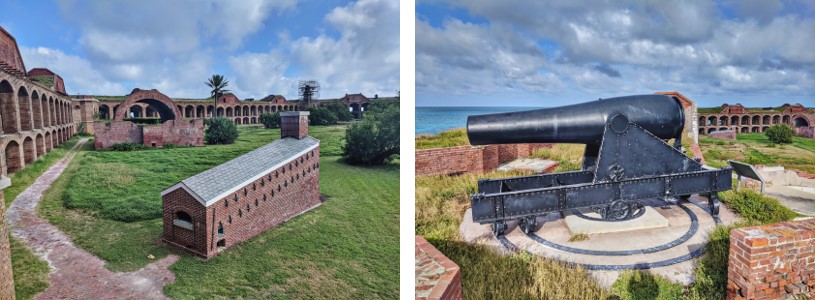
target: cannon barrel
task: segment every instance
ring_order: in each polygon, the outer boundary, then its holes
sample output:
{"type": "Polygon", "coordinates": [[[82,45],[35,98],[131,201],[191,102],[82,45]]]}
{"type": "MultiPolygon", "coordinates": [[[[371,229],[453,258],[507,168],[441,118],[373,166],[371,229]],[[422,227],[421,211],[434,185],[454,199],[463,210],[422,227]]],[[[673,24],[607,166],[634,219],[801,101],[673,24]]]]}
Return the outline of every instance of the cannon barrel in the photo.
{"type": "Polygon", "coordinates": [[[612,98],[559,107],[524,111],[468,116],[467,133],[471,145],[526,143],[571,143],[600,145],[607,120],[617,114],[625,115],[628,120],[662,139],[676,138],[680,136],[684,125],[684,114],[681,103],[677,99],[664,95],[653,94],[612,98]]]}

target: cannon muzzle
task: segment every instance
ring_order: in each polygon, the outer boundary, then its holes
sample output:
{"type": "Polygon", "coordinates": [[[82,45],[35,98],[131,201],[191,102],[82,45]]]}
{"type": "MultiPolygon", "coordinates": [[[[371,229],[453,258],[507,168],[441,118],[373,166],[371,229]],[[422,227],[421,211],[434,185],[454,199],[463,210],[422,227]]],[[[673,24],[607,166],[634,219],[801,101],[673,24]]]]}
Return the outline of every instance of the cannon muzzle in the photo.
{"type": "Polygon", "coordinates": [[[526,143],[571,143],[593,145],[600,145],[608,119],[618,114],[625,116],[629,122],[635,124],[662,139],[676,138],[680,136],[684,125],[684,114],[680,101],[669,96],[653,94],[619,97],[560,107],[524,111],[468,116],[467,133],[471,145],[526,143]]]}

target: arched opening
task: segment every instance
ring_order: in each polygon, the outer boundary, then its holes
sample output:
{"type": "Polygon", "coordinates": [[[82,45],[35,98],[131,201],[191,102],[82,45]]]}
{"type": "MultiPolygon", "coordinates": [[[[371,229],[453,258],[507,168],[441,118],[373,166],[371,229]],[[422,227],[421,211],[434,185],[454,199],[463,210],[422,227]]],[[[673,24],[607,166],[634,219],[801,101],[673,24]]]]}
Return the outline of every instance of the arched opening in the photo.
{"type": "Polygon", "coordinates": [[[760,125],[760,116],[754,115],[756,116],[752,116],[751,123],[751,125],[760,125]]]}
{"type": "Polygon", "coordinates": [[[351,103],[350,106],[350,111],[356,120],[357,119],[361,118],[361,107],[356,103],[351,103]]]}
{"type": "Polygon", "coordinates": [[[732,116],[730,119],[730,125],[739,125],[739,117],[737,116],[732,116]]]}
{"type": "Polygon", "coordinates": [[[252,124],[256,124],[256,119],[257,118],[253,117],[250,119],[250,123],[252,124]]]}
{"type": "Polygon", "coordinates": [[[704,116],[700,116],[702,117],[699,117],[698,124],[700,126],[705,126],[705,122],[706,118],[704,116]]]}
{"type": "Polygon", "coordinates": [[[272,106],[271,109],[272,112],[276,112],[278,110],[277,107],[278,106],[272,106]]]}
{"type": "Polygon", "coordinates": [[[210,105],[208,107],[207,105],[207,109],[206,113],[208,117],[212,117],[213,116],[214,106],[210,105]]]}
{"type": "Polygon", "coordinates": [[[143,116],[143,114],[142,107],[138,105],[134,105],[130,107],[129,111],[128,118],[142,118],[143,116]]]}
{"type": "Polygon", "coordinates": [[[781,121],[781,117],[778,115],[776,115],[772,117],[772,124],[779,124],[781,121]]]}
{"type": "Polygon", "coordinates": [[[199,118],[204,118],[205,110],[204,106],[198,106],[196,109],[196,117],[199,118]]]}
{"type": "Polygon", "coordinates": [[[57,132],[56,130],[53,130],[51,134],[52,144],[52,148],[54,148],[58,147],[59,143],[58,139],[57,132]]]}
{"type": "Polygon", "coordinates": [[[183,211],[177,211],[174,215],[173,225],[187,229],[192,230],[194,229],[193,225],[193,221],[190,215],[187,213],[183,211]]]}
{"type": "Polygon", "coordinates": [[[727,120],[728,120],[726,116],[722,116],[719,118],[718,125],[721,126],[726,126],[727,124],[727,120]]]}
{"type": "Polygon", "coordinates": [[[241,125],[241,123],[242,119],[240,118],[235,118],[235,122],[237,125],[241,125]]]}
{"type": "Polygon", "coordinates": [[[2,127],[3,133],[10,134],[20,132],[17,123],[17,107],[14,100],[14,90],[8,81],[2,80],[4,81],[0,81],[0,116],[2,119],[2,127]]]}
{"type": "Polygon", "coordinates": [[[243,106],[243,116],[249,116],[249,107],[247,106],[243,106]]]}
{"type": "Polygon", "coordinates": [[[224,108],[222,107],[218,107],[217,110],[217,116],[224,116],[224,108]]]}
{"type": "Polygon", "coordinates": [[[705,134],[705,130],[702,128],[698,128],[698,134],[701,135],[705,134]]]}
{"type": "Polygon", "coordinates": [[[219,225],[217,230],[218,238],[222,238],[224,235],[224,230],[223,223],[221,222],[219,222],[219,225]]]}
{"type": "Polygon", "coordinates": [[[45,94],[43,94],[42,93],[40,103],[41,101],[41,110],[43,126],[44,127],[50,126],[50,120],[48,104],[48,100],[45,94]]]}
{"type": "MultiPolygon", "coordinates": [[[[153,106],[149,106],[149,104],[146,108],[146,116],[149,118],[154,118],[159,117],[159,116],[156,110],[153,106]]],[[[184,110],[179,110],[180,112],[184,110]]]]}
{"type": "Polygon", "coordinates": [[[708,128],[707,131],[708,135],[709,134],[713,132],[717,129],[715,128],[708,128]]]}
{"type": "Polygon", "coordinates": [[[794,119],[794,127],[809,127],[810,125],[808,121],[804,118],[800,117],[794,119]]]}
{"type": "MultiPolygon", "coordinates": [[[[152,111],[152,118],[156,118],[160,120],[161,123],[165,122],[169,120],[173,120],[177,117],[174,112],[172,108],[161,101],[156,99],[143,99],[133,102],[136,104],[144,104],[148,107],[148,111],[152,111]]],[[[131,108],[131,112],[134,107],[141,107],[138,105],[132,105],[131,108]]]]}
{"type": "Polygon", "coordinates": [[[44,138],[45,140],[46,152],[50,152],[53,148],[53,145],[52,136],[50,132],[46,132],[44,138]]]}
{"type": "Polygon", "coordinates": [[[716,117],[714,116],[709,116],[707,122],[707,126],[712,126],[716,124],[716,117]]]}
{"type": "Polygon", "coordinates": [[[766,115],[764,117],[763,115],[762,121],[762,125],[766,125],[770,124],[770,116],[766,115]]]}
{"type": "Polygon", "coordinates": [[[741,125],[750,125],[750,120],[749,116],[743,116],[741,119],[741,125]]]}
{"type": "Polygon", "coordinates": [[[790,116],[788,115],[784,115],[782,119],[782,123],[787,124],[791,124],[790,121],[790,116]]]}
{"type": "Polygon", "coordinates": [[[725,131],[729,129],[725,127],[724,127],[720,128],[719,127],[719,131],[725,131]]]}
{"type": "Polygon", "coordinates": [[[42,157],[46,152],[46,148],[43,137],[41,134],[37,134],[35,142],[36,146],[36,153],[37,157],[42,157]]]}
{"type": "Polygon", "coordinates": [[[248,117],[244,117],[243,120],[243,124],[249,124],[249,119],[248,117]]]}
{"type": "Polygon", "coordinates": [[[6,169],[6,174],[10,174],[16,172],[22,168],[22,163],[20,155],[20,148],[18,142],[11,140],[7,145],[5,149],[5,153],[6,163],[5,161],[6,169]]]}
{"type": "MultiPolygon", "coordinates": [[[[232,107],[227,107],[226,110],[226,116],[228,117],[232,117],[233,115],[233,111],[232,107]]],[[[239,110],[236,110],[236,113],[239,113],[239,110]]],[[[239,117],[239,114],[238,115],[239,117]]]]}
{"type": "Polygon", "coordinates": [[[26,137],[24,140],[23,148],[24,152],[24,160],[26,165],[28,165],[32,163],[36,160],[36,149],[34,143],[34,142],[30,137],[26,137]]]}
{"type": "Polygon", "coordinates": [[[752,127],[751,129],[751,133],[758,133],[759,131],[759,127],[752,127]]]}
{"type": "Polygon", "coordinates": [[[762,126],[761,132],[766,132],[767,128],[768,129],[770,128],[768,126],[764,126],[763,128],[762,126]]]}
{"type": "Polygon", "coordinates": [[[43,127],[42,120],[42,112],[41,103],[42,103],[40,99],[37,91],[33,91],[32,94],[32,102],[33,116],[34,128],[36,129],[40,129],[43,127]]]}
{"type": "Polygon", "coordinates": [[[106,105],[100,105],[99,110],[99,119],[104,120],[110,119],[111,114],[110,112],[110,108],[106,105]]]}
{"type": "Polygon", "coordinates": [[[747,127],[743,127],[739,130],[741,130],[741,133],[748,133],[749,128],[747,127]]]}
{"type": "Polygon", "coordinates": [[[185,117],[188,118],[194,118],[194,107],[190,105],[187,105],[185,109],[185,117]]]}
{"type": "Polygon", "coordinates": [[[250,110],[251,117],[252,116],[256,116],[257,114],[257,108],[256,106],[252,106],[250,110]]]}

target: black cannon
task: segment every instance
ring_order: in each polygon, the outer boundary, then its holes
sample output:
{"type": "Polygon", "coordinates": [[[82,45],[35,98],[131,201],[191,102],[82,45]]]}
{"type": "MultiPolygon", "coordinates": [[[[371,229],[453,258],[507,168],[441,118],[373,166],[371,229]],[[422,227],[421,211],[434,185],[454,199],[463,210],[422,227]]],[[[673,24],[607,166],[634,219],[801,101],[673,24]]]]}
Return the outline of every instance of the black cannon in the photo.
{"type": "Polygon", "coordinates": [[[520,220],[519,226],[527,234],[536,228],[536,217],[547,213],[586,208],[594,210],[605,220],[627,220],[643,207],[639,199],[658,198],[674,204],[687,199],[693,194],[709,194],[709,211],[716,218],[719,208],[717,192],[731,189],[731,168],[716,169],[704,166],[696,159],[691,159],[682,152],[681,139],[684,123],[684,113],[680,101],[666,95],[641,95],[607,99],[554,108],[515,112],[468,116],[467,131],[471,145],[522,143],[565,143],[586,144],[581,171],[496,179],[483,179],[478,181],[478,193],[471,196],[473,220],[482,224],[492,223],[495,236],[503,235],[508,220],[520,220]]]}

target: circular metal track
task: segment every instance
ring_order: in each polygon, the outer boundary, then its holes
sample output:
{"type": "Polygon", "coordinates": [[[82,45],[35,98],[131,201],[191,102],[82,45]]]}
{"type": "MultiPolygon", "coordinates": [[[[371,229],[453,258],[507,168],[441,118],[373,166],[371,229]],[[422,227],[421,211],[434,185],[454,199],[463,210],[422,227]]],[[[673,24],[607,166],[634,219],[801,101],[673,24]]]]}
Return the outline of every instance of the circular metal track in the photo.
{"type": "MultiPolygon", "coordinates": [[[[678,239],[662,245],[645,249],[618,251],[602,251],[582,249],[569,247],[554,243],[532,233],[526,235],[545,246],[558,250],[578,254],[604,256],[618,256],[644,254],[662,251],[669,249],[683,243],[691,238],[698,230],[698,219],[695,213],[683,205],[677,205],[684,210],[689,216],[692,222],[688,231],[678,239]]],[[[670,259],[647,263],[642,263],[622,265],[603,265],[589,264],[571,263],[569,264],[581,266],[588,270],[637,270],[661,267],[671,265],[689,260],[702,255],[705,250],[705,246],[686,254],[670,259]]],[[[519,251],[518,247],[502,235],[497,237],[498,241],[507,249],[511,251],[519,251]]],[[[699,204],[691,202],[693,204],[699,204]]]]}

